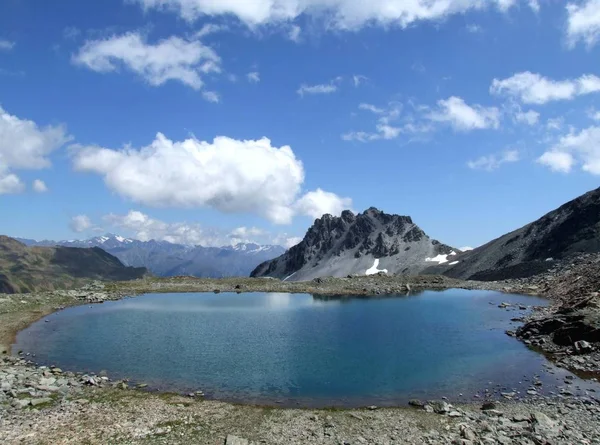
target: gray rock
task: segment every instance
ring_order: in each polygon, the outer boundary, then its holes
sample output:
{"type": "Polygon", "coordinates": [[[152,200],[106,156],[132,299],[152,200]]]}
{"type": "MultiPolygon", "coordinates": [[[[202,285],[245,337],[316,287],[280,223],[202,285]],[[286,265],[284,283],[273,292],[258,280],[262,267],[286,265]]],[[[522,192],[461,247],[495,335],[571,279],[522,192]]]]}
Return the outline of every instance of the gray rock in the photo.
{"type": "Polygon", "coordinates": [[[248,440],[232,435],[228,435],[225,442],[225,445],[248,445],[248,440]]]}
{"type": "Polygon", "coordinates": [[[40,405],[52,403],[53,400],[50,398],[41,398],[37,399],[32,399],[31,401],[31,405],[34,406],[38,406],[40,405]]]}
{"type": "Polygon", "coordinates": [[[535,412],[531,415],[534,431],[539,434],[548,438],[552,438],[557,437],[560,433],[560,428],[558,422],[551,419],[543,413],[539,412],[535,412]]]}
{"type": "Polygon", "coordinates": [[[592,345],[588,342],[584,340],[582,340],[574,343],[574,347],[576,352],[579,354],[585,354],[591,352],[592,352],[592,345]]]}
{"type": "Polygon", "coordinates": [[[31,404],[31,400],[29,399],[15,399],[11,402],[11,406],[12,406],[16,408],[24,408],[30,405],[31,404]]]}

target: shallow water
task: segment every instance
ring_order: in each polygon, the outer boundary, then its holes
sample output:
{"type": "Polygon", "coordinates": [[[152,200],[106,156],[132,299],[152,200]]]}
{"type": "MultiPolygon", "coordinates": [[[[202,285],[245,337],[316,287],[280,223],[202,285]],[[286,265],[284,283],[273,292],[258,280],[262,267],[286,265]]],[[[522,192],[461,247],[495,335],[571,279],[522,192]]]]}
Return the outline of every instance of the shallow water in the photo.
{"type": "Polygon", "coordinates": [[[184,392],[203,390],[209,397],[254,403],[316,406],[399,405],[411,398],[469,397],[489,386],[526,391],[531,382],[522,380],[537,373],[549,381],[557,378],[542,371],[546,360],[503,332],[516,326],[510,319],[525,314],[514,307],[509,310],[497,308],[501,301],[529,306],[546,304],[544,299],[482,291],[450,290],[442,292],[427,291],[418,295],[371,299],[322,299],[304,294],[252,293],[221,293],[151,294],[98,305],[69,308],[54,314],[19,333],[14,349],[35,355],[35,360],[42,364],[54,364],[64,369],[94,372],[107,371],[112,378],[126,378],[149,384],[151,388],[184,392]]]}

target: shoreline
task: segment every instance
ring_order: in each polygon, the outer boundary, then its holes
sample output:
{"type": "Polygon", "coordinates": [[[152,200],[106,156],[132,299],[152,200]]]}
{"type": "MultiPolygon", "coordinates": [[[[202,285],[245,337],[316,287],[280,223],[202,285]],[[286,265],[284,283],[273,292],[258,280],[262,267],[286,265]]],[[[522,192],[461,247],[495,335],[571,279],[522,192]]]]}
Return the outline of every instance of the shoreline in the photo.
{"type": "MultiPolygon", "coordinates": [[[[29,421],[49,434],[52,422],[85,425],[98,409],[112,422],[138,407],[159,413],[146,420],[153,425],[149,433],[139,433],[139,428],[127,427],[123,441],[114,437],[100,424],[85,427],[79,437],[93,443],[154,443],[155,438],[171,437],[166,443],[204,443],[209,444],[222,443],[230,433],[257,443],[279,444],[282,433],[289,443],[340,443],[338,437],[355,438],[348,443],[371,443],[372,425],[379,424],[386,435],[388,443],[399,421],[414,437],[404,443],[452,443],[451,436],[466,441],[464,429],[458,424],[467,422],[475,435],[482,436],[487,433],[478,430],[481,419],[492,422],[510,415],[517,419],[528,418],[526,424],[533,429],[537,421],[530,417],[540,410],[552,417],[551,422],[559,422],[560,410],[569,405],[581,405],[580,417],[587,415],[586,403],[597,404],[600,417],[600,404],[587,396],[557,395],[553,397],[539,396],[514,400],[503,399],[494,404],[499,409],[483,411],[479,408],[488,398],[461,401],[455,405],[444,400],[435,403],[435,407],[425,403],[416,409],[407,405],[377,408],[335,407],[304,408],[241,403],[205,399],[200,395],[191,397],[130,387],[126,381],[111,381],[105,377],[64,372],[25,363],[22,358],[0,353],[0,384],[7,375],[25,376],[16,398],[11,399],[16,406],[5,406],[8,421],[2,419],[2,401],[0,397],[0,435],[7,434],[8,443],[47,443],[37,439],[28,442],[15,422],[29,421]],[[181,410],[199,413],[200,417],[210,418],[208,431],[198,432],[198,423],[180,424],[181,410]],[[318,425],[316,433],[306,437],[301,429],[310,429],[318,425]],[[67,388],[52,388],[63,380],[68,382],[67,388]],[[216,425],[224,425],[222,432],[210,431],[216,425]],[[41,398],[29,397],[32,391],[46,396],[41,398]],[[172,437],[176,431],[185,438],[172,437]],[[423,429],[423,425],[429,425],[430,432],[423,429]],[[359,432],[353,431],[359,426],[364,428],[359,432]],[[42,399],[42,405],[32,405],[42,399]],[[53,383],[48,387],[39,383],[53,383]],[[303,425],[298,431],[297,422],[303,425]],[[314,441],[315,434],[321,439],[314,441]]],[[[325,296],[346,295],[375,298],[404,291],[443,290],[455,288],[535,295],[537,290],[526,284],[466,282],[439,277],[380,277],[376,276],[289,283],[262,279],[234,279],[214,280],[192,279],[153,279],[93,286],[79,290],[20,295],[0,295],[0,343],[10,341],[0,352],[10,347],[17,333],[36,321],[66,307],[98,303],[146,293],[167,292],[284,292],[317,294],[325,296]]],[[[61,434],[54,432],[50,436],[59,441],[61,434]]]]}

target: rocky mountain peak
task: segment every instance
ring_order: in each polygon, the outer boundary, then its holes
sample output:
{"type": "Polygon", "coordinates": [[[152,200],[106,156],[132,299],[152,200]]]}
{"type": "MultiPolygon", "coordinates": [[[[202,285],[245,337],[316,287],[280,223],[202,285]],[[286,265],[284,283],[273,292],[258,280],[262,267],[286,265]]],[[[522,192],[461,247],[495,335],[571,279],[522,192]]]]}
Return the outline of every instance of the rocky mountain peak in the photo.
{"type": "Polygon", "coordinates": [[[280,257],[262,264],[253,271],[252,276],[269,276],[285,278],[293,274],[293,279],[326,275],[344,276],[350,273],[364,273],[372,267],[375,259],[387,262],[391,258],[395,258],[388,270],[406,272],[426,268],[426,258],[449,254],[454,249],[429,238],[408,216],[388,214],[372,206],[363,212],[355,215],[351,210],[344,210],[338,218],[328,214],[315,220],[314,224],[309,228],[302,242],[292,248],[280,257]]]}

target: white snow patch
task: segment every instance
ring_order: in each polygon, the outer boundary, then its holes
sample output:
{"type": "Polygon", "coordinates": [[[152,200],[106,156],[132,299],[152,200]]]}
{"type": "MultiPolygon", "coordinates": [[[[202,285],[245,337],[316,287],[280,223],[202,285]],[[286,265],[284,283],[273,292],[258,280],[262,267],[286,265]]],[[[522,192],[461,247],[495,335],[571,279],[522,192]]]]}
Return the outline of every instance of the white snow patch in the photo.
{"type": "Polygon", "coordinates": [[[107,241],[108,239],[109,241],[109,238],[104,236],[102,236],[98,238],[99,243],[103,243],[107,241]]]}
{"type": "Polygon", "coordinates": [[[462,247],[458,249],[461,250],[463,252],[474,250],[474,248],[469,246],[464,246],[466,247],[462,247]]]}
{"type": "Polygon", "coordinates": [[[286,281],[295,275],[297,272],[294,272],[294,273],[290,275],[283,279],[283,281],[286,281]]]}
{"type": "Polygon", "coordinates": [[[426,263],[427,262],[436,262],[439,264],[443,264],[448,262],[448,256],[451,256],[456,255],[456,251],[451,251],[450,254],[444,255],[445,254],[440,254],[435,257],[431,258],[425,258],[426,263]]]}
{"type": "Polygon", "coordinates": [[[449,263],[449,265],[455,265],[459,263],[459,261],[456,261],[449,263]]]}
{"type": "Polygon", "coordinates": [[[364,273],[367,275],[372,275],[376,274],[380,272],[383,272],[387,274],[387,269],[378,270],[379,262],[380,261],[379,259],[375,259],[373,266],[364,273]]]}
{"type": "Polygon", "coordinates": [[[115,236],[115,238],[118,242],[122,242],[121,243],[126,241],[127,240],[123,237],[119,236],[115,236]]]}

